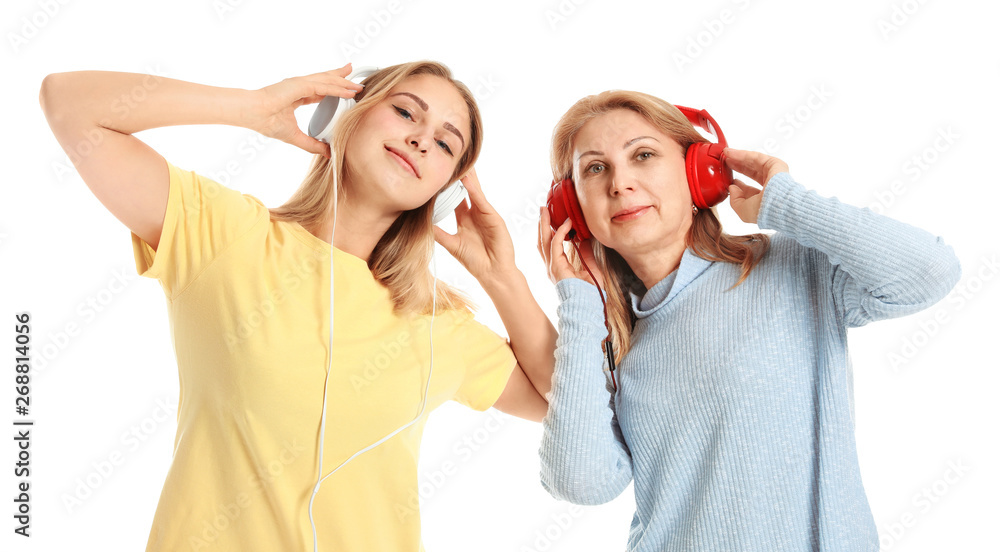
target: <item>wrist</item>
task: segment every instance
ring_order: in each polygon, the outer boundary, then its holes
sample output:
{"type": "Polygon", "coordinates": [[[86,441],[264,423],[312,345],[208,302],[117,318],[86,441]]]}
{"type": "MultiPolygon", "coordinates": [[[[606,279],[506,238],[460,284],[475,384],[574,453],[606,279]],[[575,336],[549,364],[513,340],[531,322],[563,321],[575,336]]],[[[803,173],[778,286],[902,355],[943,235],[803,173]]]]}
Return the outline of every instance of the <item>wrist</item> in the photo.
{"type": "Polygon", "coordinates": [[[262,119],[258,109],[260,105],[259,90],[254,90],[234,88],[227,88],[220,91],[218,109],[224,124],[245,128],[259,132],[254,123],[262,119]]]}
{"type": "Polygon", "coordinates": [[[479,281],[484,290],[492,298],[506,296],[528,288],[527,281],[524,275],[516,268],[511,269],[491,272],[490,274],[479,279],[479,281]]]}
{"type": "Polygon", "coordinates": [[[799,185],[792,180],[790,174],[786,171],[782,171],[771,177],[761,193],[761,201],[757,216],[757,224],[760,229],[780,230],[773,225],[777,219],[779,226],[782,216],[782,211],[788,208],[790,201],[789,195],[794,193],[794,188],[799,185]]]}

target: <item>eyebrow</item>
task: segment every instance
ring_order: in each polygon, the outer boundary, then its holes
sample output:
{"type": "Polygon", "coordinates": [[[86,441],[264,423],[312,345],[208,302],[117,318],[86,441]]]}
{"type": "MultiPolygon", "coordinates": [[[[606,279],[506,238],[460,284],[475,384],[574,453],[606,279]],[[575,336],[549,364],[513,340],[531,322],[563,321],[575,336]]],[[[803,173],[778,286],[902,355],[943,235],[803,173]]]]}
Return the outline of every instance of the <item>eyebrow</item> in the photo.
{"type": "MultiPolygon", "coordinates": [[[[650,136],[640,136],[630,140],[623,145],[621,149],[626,149],[634,143],[642,139],[652,139],[658,142],[660,141],[654,137],[650,136]]],[[[593,150],[589,150],[580,154],[576,159],[578,162],[580,158],[586,155],[595,155],[600,156],[605,154],[602,152],[593,150]]]]}
{"type": "MultiPolygon", "coordinates": [[[[425,112],[429,112],[429,107],[427,103],[419,97],[414,94],[407,92],[398,92],[391,95],[404,95],[413,99],[425,112]]],[[[455,134],[460,139],[463,150],[465,145],[464,138],[459,130],[449,122],[445,122],[443,126],[445,129],[455,134]]]]}

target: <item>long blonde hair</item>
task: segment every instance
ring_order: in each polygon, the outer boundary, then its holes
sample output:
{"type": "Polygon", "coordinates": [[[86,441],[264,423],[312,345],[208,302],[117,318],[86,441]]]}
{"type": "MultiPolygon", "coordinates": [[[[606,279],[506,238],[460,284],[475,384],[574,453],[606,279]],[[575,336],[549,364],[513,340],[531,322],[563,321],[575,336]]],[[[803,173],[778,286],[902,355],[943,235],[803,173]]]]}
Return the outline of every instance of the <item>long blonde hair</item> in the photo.
{"type": "MultiPolygon", "coordinates": [[[[560,119],[553,132],[550,162],[554,179],[558,181],[572,177],[574,140],[584,125],[592,119],[613,110],[625,109],[634,111],[680,145],[685,152],[692,143],[709,141],[699,133],[681,111],[671,104],[653,96],[638,92],[613,90],[586,97],[575,103],[560,119]]],[[[769,243],[767,236],[761,233],[743,236],[735,236],[724,233],[714,209],[700,209],[694,217],[685,239],[686,245],[697,255],[708,260],[741,264],[741,273],[733,287],[742,283],[767,251],[769,243]]],[[[594,256],[604,276],[607,300],[608,320],[617,361],[621,360],[630,348],[632,330],[636,320],[629,298],[629,291],[639,280],[620,253],[591,239],[594,256]]],[[[580,269],[580,260],[574,249],[569,249],[569,257],[576,268],[580,269]]]]}
{"type": "MultiPolygon", "coordinates": [[[[314,156],[307,175],[294,194],[280,207],[269,209],[271,220],[297,222],[307,229],[314,229],[322,224],[335,197],[345,193],[344,184],[347,168],[344,155],[346,146],[365,115],[390,93],[391,89],[410,76],[428,74],[445,79],[456,88],[467,104],[471,131],[468,145],[448,183],[452,182],[471,168],[479,156],[483,137],[481,116],[473,95],[467,86],[452,77],[450,70],[443,64],[431,61],[417,61],[384,68],[364,79],[365,89],[356,95],[357,105],[342,115],[337,122],[331,138],[331,160],[319,154],[314,156]]],[[[368,266],[376,280],[389,289],[396,311],[400,313],[430,313],[433,302],[434,279],[428,267],[434,246],[432,228],[433,198],[424,205],[401,214],[377,243],[368,260],[368,266]]],[[[442,309],[462,308],[471,309],[471,302],[455,289],[441,282],[437,282],[437,304],[442,309]]]]}

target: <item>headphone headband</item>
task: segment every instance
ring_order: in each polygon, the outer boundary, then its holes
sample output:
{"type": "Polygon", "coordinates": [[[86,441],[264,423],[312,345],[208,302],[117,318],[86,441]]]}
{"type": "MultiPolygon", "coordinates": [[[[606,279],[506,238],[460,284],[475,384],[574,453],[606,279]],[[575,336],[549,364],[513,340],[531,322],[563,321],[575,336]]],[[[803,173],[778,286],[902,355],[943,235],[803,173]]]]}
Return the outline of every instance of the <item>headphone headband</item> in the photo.
{"type": "Polygon", "coordinates": [[[701,110],[675,105],[694,126],[704,129],[716,138],[717,142],[724,147],[728,146],[727,142],[723,134],[721,129],[712,116],[704,109],[701,110]]]}

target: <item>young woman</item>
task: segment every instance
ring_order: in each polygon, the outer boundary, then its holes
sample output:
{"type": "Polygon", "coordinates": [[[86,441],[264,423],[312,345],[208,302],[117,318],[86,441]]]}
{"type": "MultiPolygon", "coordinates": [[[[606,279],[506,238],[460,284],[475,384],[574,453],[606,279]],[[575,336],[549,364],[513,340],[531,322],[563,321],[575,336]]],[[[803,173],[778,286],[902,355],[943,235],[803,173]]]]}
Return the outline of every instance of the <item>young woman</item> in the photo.
{"type": "Polygon", "coordinates": [[[480,114],[470,91],[437,62],[415,62],[384,68],[358,85],[346,79],[351,67],[288,79],[258,90],[226,89],[143,75],[89,71],[48,75],[39,97],[53,132],[92,191],[131,231],[138,273],[159,280],[166,294],[180,378],[180,398],[174,456],[153,521],[147,550],[309,550],[368,551],[419,550],[417,456],[426,413],[449,399],[483,411],[491,406],[536,421],[545,414],[555,334],[513,262],[513,246],[501,218],[484,198],[473,168],[482,140],[480,114]],[[317,154],[303,184],[285,204],[270,210],[256,198],[169,163],[132,134],[141,130],[170,125],[214,123],[241,126],[317,154]],[[510,336],[510,344],[473,319],[466,300],[430,275],[429,264],[435,236],[481,283],[497,307],[510,336]],[[329,147],[299,130],[293,110],[331,95],[359,101],[338,120],[329,147]],[[456,209],[459,230],[453,236],[431,226],[434,195],[461,175],[472,204],[456,209]],[[115,100],[139,86],[148,93],[125,107],[115,100]],[[333,336],[328,318],[333,290],[333,336]]]}
{"type": "Polygon", "coordinates": [[[694,208],[685,170],[685,151],[694,143],[706,141],[677,108],[657,98],[636,92],[612,91],[581,99],[561,118],[553,134],[552,169],[556,181],[571,177],[592,242],[580,244],[581,254],[608,296],[608,321],[618,360],[616,392],[602,369],[601,341],[608,335],[598,289],[576,257],[564,253],[563,241],[572,224],[569,219],[553,232],[547,211],[541,214],[539,247],[559,296],[559,344],[540,454],[542,483],[555,497],[583,504],[607,503],[634,481],[636,507],[627,547],[629,551],[788,550],[878,550],[878,536],[860,477],[854,434],[851,369],[846,344],[847,328],[914,313],[940,300],[956,284],[961,271],[952,249],[927,232],[811,192],[791,178],[784,161],[758,153],[727,148],[723,162],[761,184],[763,191],[738,181],[729,187],[730,203],[742,220],[777,232],[773,235],[730,236],[724,233],[713,210],[694,208]]]}

